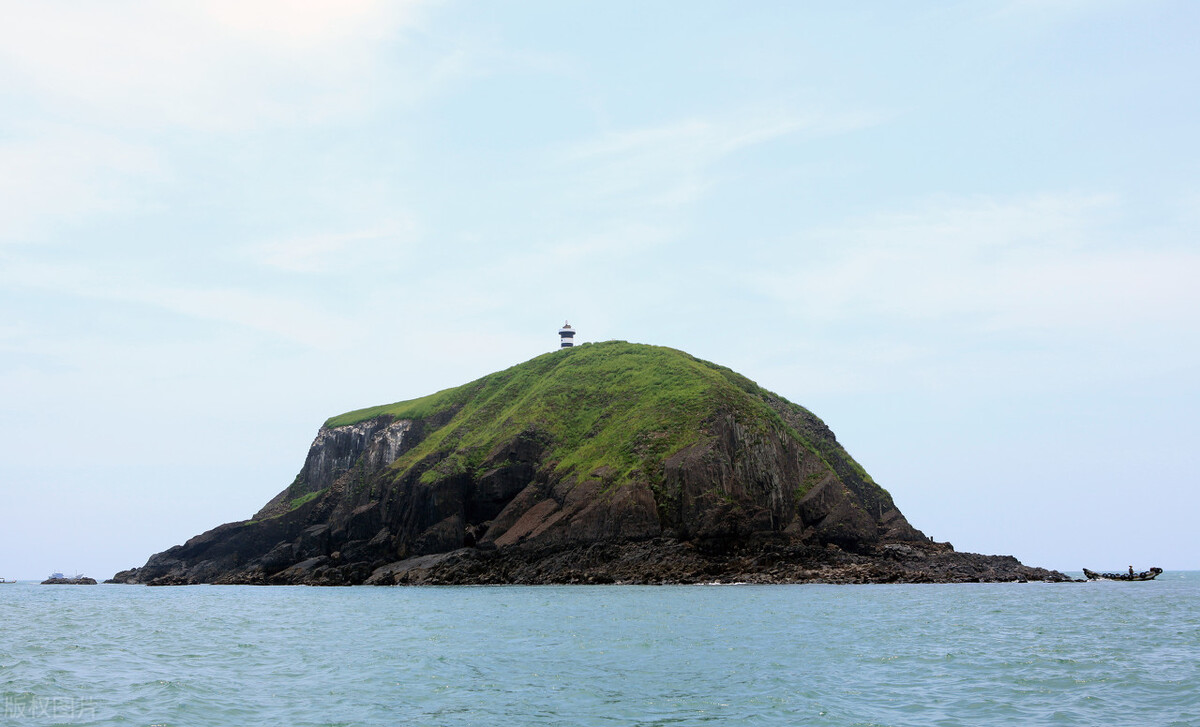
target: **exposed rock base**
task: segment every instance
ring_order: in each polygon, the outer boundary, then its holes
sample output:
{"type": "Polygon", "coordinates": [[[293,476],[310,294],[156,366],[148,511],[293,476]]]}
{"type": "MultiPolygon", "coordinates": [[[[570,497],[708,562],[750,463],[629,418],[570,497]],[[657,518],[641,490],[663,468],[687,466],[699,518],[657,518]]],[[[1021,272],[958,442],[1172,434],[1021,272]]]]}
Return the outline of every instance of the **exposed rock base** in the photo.
{"type": "MultiPolygon", "coordinates": [[[[818,547],[780,540],[755,544],[720,552],[698,548],[693,543],[661,538],[639,542],[603,543],[549,550],[535,547],[512,547],[501,550],[469,548],[409,558],[372,567],[366,563],[345,563],[334,557],[313,557],[270,576],[241,573],[226,574],[211,581],[219,584],[343,586],[347,585],[652,584],[747,583],[770,584],[797,583],[855,584],[892,583],[1064,582],[1073,580],[1060,572],[1022,565],[1015,557],[958,553],[945,543],[887,543],[870,554],[850,553],[831,545],[818,547]]],[[[138,569],[117,574],[113,582],[147,582],[151,585],[178,585],[192,582],[169,573],[146,581],[138,569]]]]}

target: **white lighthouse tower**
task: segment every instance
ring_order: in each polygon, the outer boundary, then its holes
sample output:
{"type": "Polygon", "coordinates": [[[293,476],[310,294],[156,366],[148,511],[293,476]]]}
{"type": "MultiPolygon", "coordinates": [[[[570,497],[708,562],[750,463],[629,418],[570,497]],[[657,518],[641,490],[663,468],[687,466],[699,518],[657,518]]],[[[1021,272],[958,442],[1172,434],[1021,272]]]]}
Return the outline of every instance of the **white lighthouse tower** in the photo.
{"type": "Polygon", "coordinates": [[[573,341],[576,331],[570,326],[569,322],[564,322],[563,326],[558,332],[561,340],[560,349],[563,348],[573,347],[573,341]]]}

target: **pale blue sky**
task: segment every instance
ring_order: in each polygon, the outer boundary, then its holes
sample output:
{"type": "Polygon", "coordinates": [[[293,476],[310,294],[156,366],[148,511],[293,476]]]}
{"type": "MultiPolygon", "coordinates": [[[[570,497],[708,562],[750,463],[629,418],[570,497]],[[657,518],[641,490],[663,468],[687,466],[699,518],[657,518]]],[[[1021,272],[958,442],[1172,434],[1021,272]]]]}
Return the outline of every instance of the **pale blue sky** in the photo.
{"type": "Polygon", "coordinates": [[[918,528],[963,550],[1010,554],[1043,567],[1200,567],[1196,445],[1200,399],[1200,184],[1196,132],[1200,127],[1200,6],[1187,2],[1034,1],[937,3],[529,2],[4,3],[0,58],[0,577],[36,578],[56,569],[105,577],[219,523],[247,517],[292,480],[319,425],[329,415],[451,387],[550,350],[566,317],[586,340],[618,339],[672,346],[731,367],[821,415],[918,528]]]}

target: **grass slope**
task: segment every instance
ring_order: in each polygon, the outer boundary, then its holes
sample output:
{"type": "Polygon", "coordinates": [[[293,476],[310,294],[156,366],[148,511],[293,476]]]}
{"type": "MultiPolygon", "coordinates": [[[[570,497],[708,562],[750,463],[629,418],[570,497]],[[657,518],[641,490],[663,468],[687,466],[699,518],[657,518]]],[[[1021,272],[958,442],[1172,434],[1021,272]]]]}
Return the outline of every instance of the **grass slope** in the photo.
{"type": "Polygon", "coordinates": [[[399,473],[428,455],[439,451],[449,455],[424,475],[427,479],[476,470],[497,448],[509,443],[519,431],[534,430],[546,434],[552,446],[549,455],[561,475],[573,473],[581,478],[600,472],[616,486],[636,478],[655,478],[663,459],[704,437],[705,423],[718,413],[731,413],[740,424],[785,431],[815,453],[820,451],[781,419],[763,400],[772,394],[731,370],[669,348],[614,341],[555,351],[458,387],[413,400],[350,412],[327,420],[325,427],[343,426],[385,415],[397,418],[423,418],[458,407],[453,419],[392,465],[399,473]]]}

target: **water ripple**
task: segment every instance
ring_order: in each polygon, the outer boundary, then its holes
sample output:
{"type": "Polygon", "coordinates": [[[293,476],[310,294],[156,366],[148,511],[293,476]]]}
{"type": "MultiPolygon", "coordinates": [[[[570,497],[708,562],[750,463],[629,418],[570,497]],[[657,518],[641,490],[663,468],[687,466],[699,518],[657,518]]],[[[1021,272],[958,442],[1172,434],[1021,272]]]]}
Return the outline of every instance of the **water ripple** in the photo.
{"type": "Polygon", "coordinates": [[[597,725],[989,725],[1200,724],[1200,573],[1148,584],[892,586],[362,588],[338,589],[226,587],[147,588],[122,586],[53,589],[21,584],[0,592],[0,709],[12,724],[311,725],[546,725],[567,723],[597,725]]]}

